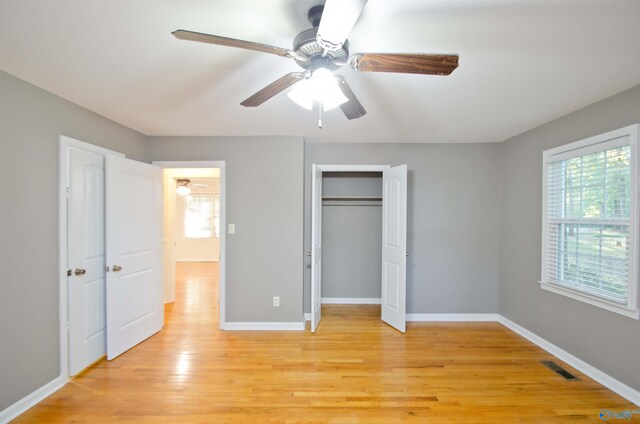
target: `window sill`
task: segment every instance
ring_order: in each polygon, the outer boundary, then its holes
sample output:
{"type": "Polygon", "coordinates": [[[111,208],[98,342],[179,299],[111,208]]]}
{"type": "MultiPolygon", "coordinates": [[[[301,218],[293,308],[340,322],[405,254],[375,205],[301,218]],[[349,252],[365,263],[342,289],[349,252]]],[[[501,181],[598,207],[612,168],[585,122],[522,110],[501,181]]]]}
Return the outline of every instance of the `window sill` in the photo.
{"type": "Polygon", "coordinates": [[[571,298],[613,312],[617,313],[624,316],[638,320],[640,317],[640,312],[638,308],[629,308],[625,306],[594,297],[584,293],[573,290],[551,283],[540,282],[540,287],[545,290],[571,298]]]}

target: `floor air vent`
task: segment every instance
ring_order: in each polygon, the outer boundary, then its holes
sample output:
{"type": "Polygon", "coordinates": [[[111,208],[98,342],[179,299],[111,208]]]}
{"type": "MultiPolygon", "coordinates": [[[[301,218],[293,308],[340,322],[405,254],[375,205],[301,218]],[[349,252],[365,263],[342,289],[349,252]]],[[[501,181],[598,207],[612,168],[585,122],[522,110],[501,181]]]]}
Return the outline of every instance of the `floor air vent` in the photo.
{"type": "Polygon", "coordinates": [[[543,365],[558,374],[563,377],[567,380],[579,380],[579,378],[575,376],[554,362],[552,361],[540,361],[542,365],[543,365]]]}

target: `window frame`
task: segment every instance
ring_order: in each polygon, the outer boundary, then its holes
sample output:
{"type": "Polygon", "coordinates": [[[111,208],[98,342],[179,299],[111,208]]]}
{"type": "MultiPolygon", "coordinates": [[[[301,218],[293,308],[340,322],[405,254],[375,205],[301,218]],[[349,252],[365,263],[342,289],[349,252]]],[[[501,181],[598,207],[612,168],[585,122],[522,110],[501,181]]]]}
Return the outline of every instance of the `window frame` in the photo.
{"type": "Polygon", "coordinates": [[[639,301],[638,262],[638,249],[640,240],[639,209],[638,201],[640,197],[638,180],[640,161],[638,157],[638,136],[640,123],[625,127],[554,148],[543,151],[542,172],[542,198],[541,275],[540,288],[558,294],[635,319],[640,319],[639,301]],[[556,283],[547,278],[547,266],[548,250],[547,233],[549,220],[548,216],[548,173],[547,164],[555,162],[570,159],[613,148],[627,145],[625,137],[629,137],[630,155],[630,204],[629,227],[629,269],[626,305],[580,290],[556,283]]]}

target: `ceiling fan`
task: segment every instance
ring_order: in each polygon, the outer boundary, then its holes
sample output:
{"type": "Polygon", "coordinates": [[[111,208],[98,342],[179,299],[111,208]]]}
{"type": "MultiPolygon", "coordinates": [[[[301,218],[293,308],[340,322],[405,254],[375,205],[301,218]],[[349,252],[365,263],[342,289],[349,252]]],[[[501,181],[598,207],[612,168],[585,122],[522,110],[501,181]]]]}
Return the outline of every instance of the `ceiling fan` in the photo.
{"type": "Polygon", "coordinates": [[[253,42],[184,30],[176,30],[172,34],[179,39],[233,47],[273,54],[292,59],[301,67],[303,71],[290,73],[275,81],[240,103],[246,107],[256,107],[293,85],[299,83],[288,95],[301,106],[311,109],[314,102],[321,102],[320,112],[339,106],[348,119],[356,119],[367,113],[343,77],[330,72],[344,66],[348,66],[355,70],[367,72],[387,72],[434,75],[449,75],[458,67],[458,56],[449,54],[424,54],[362,53],[350,54],[347,38],[366,4],[367,0],[327,0],[325,4],[312,7],[307,14],[312,27],[295,36],[292,50],[253,42]]]}
{"type": "Polygon", "coordinates": [[[208,188],[208,185],[204,184],[194,183],[193,184],[189,178],[176,178],[176,192],[180,195],[185,196],[191,193],[191,187],[198,188],[208,188]]]}

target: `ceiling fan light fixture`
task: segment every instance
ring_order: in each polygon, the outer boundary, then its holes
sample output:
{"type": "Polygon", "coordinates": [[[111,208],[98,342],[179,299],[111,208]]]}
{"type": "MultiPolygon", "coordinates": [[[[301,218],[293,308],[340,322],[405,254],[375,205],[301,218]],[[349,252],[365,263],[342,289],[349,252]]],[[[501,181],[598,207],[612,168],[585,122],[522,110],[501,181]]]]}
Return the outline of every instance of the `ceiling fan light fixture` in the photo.
{"type": "Polygon", "coordinates": [[[305,109],[311,110],[314,102],[318,102],[322,104],[323,110],[326,111],[333,109],[343,103],[347,102],[348,98],[343,94],[335,78],[328,69],[320,68],[313,72],[312,77],[304,80],[297,84],[288,94],[289,98],[305,109]]]}
{"type": "Polygon", "coordinates": [[[324,111],[330,110],[349,100],[341,91],[335,78],[328,69],[320,68],[313,72],[311,80],[316,100],[322,103],[324,111]]]}
{"type": "Polygon", "coordinates": [[[180,178],[176,180],[177,187],[176,189],[176,193],[181,196],[186,196],[190,194],[191,192],[191,188],[189,187],[190,183],[191,183],[189,179],[185,178],[180,178]]]}
{"type": "Polygon", "coordinates": [[[189,187],[183,186],[178,186],[176,191],[178,195],[182,196],[186,196],[191,193],[191,189],[189,187]]]}
{"type": "Polygon", "coordinates": [[[288,97],[297,104],[302,107],[308,110],[312,109],[314,101],[313,93],[308,79],[304,79],[294,86],[294,88],[288,93],[288,97]]]}

